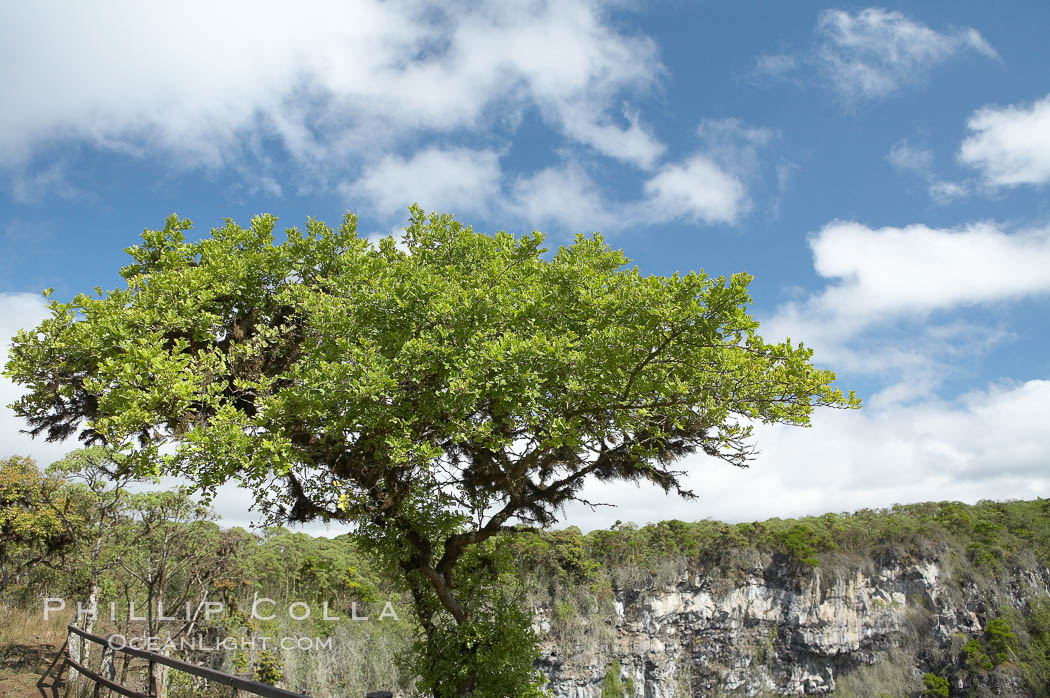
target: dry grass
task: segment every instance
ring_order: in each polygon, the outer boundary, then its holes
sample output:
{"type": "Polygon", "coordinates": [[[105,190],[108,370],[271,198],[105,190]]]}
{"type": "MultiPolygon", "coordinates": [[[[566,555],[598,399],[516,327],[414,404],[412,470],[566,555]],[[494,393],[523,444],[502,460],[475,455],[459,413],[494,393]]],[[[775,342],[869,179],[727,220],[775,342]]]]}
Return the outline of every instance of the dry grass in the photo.
{"type": "Polygon", "coordinates": [[[0,696],[7,698],[39,698],[40,694],[36,686],[36,681],[52,660],[66,637],[66,625],[72,618],[72,612],[51,615],[46,622],[43,617],[42,607],[26,608],[0,601],[0,696]]]}
{"type": "Polygon", "coordinates": [[[921,676],[915,667],[915,657],[900,650],[892,650],[878,658],[875,664],[860,666],[837,678],[835,695],[850,698],[856,697],[875,698],[906,696],[916,695],[921,689],[921,676]]]}
{"type": "Polygon", "coordinates": [[[73,612],[69,609],[59,613],[52,612],[48,620],[44,619],[42,604],[38,607],[24,608],[0,602],[0,648],[8,648],[13,646],[42,645],[58,646],[63,642],[67,633],[66,625],[72,620],[73,612]]]}

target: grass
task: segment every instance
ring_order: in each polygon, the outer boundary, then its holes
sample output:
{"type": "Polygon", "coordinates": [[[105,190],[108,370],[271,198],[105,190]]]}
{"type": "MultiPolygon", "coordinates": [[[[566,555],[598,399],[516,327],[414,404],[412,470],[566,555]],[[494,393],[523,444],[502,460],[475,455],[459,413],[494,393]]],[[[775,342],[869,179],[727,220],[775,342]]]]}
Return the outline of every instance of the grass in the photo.
{"type": "Polygon", "coordinates": [[[0,602],[0,696],[7,698],[39,698],[40,694],[36,687],[36,682],[53,659],[66,637],[66,626],[72,617],[72,612],[52,614],[46,622],[43,617],[42,608],[26,608],[0,602]]]}
{"type": "Polygon", "coordinates": [[[51,612],[49,620],[44,621],[42,607],[25,608],[0,602],[0,653],[12,646],[46,645],[53,646],[61,645],[67,633],[66,626],[71,621],[73,613],[68,609],[59,613],[51,612]]]}
{"type": "Polygon", "coordinates": [[[921,678],[914,668],[913,657],[898,650],[892,650],[870,665],[861,665],[848,672],[843,673],[837,678],[835,696],[846,698],[895,698],[899,696],[913,696],[918,694],[922,687],[921,678]]]}

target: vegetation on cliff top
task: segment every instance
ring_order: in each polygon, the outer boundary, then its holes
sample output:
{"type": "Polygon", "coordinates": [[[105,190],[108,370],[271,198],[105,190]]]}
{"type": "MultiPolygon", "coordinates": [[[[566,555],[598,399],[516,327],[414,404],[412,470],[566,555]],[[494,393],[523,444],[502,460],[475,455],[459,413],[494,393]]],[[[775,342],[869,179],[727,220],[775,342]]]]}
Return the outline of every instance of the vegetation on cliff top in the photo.
{"type": "MultiPolygon", "coordinates": [[[[1037,571],[1050,567],[1050,498],[1028,501],[963,503],[933,502],[840,514],[736,524],[706,520],[697,522],[667,521],[639,527],[627,523],[585,534],[574,527],[510,541],[536,606],[551,609],[551,633],[559,644],[596,651],[613,648],[614,601],[617,591],[655,589],[682,582],[726,590],[745,575],[779,570],[783,580],[803,585],[813,573],[828,577],[840,572],[938,562],[946,593],[958,595],[963,587],[975,589],[983,610],[977,611],[984,632],[972,637],[960,636],[946,648],[920,648],[926,678],[914,676],[914,656],[890,652],[876,671],[861,671],[864,680],[843,680],[838,694],[870,697],[878,684],[885,695],[946,695],[948,676],[966,688],[949,695],[979,695],[997,677],[1014,675],[1030,696],[1050,696],[1050,601],[1042,590],[1031,595],[1032,601],[1018,606],[1015,586],[1019,570],[1037,571]]],[[[908,599],[909,608],[929,623],[929,611],[922,599],[908,599]]]]}
{"type": "Polygon", "coordinates": [[[527,569],[544,570],[544,577],[583,580],[604,572],[634,570],[640,574],[657,575],[671,560],[682,559],[691,568],[730,571],[745,564],[747,553],[764,552],[781,556],[784,563],[807,567],[829,566],[847,557],[878,561],[895,560],[904,565],[948,551],[969,573],[987,578],[1021,561],[1050,565],[1050,499],[1006,502],[983,501],[973,506],[955,502],[931,502],[808,517],[735,524],[707,520],[691,523],[673,520],[642,526],[618,523],[608,530],[596,530],[586,534],[575,528],[540,533],[511,542],[527,569]]]}
{"type": "MultiPolygon", "coordinates": [[[[409,688],[417,675],[411,666],[394,660],[411,646],[415,622],[403,584],[351,537],[317,538],[283,529],[224,529],[207,513],[187,500],[170,502],[180,509],[181,522],[156,519],[150,497],[126,496],[108,499],[114,521],[102,538],[87,536],[98,500],[82,483],[68,480],[69,467],[53,467],[44,475],[26,458],[0,460],[0,479],[11,493],[0,510],[4,521],[46,521],[53,534],[44,547],[34,539],[8,538],[4,559],[9,581],[0,598],[8,616],[21,606],[38,615],[40,597],[87,598],[91,581],[79,546],[101,544],[97,566],[101,607],[116,601],[117,617],[103,620],[99,633],[133,630],[126,603],[133,600],[139,610],[163,600],[223,600],[224,614],[198,627],[204,634],[247,638],[286,633],[333,638],[333,653],[237,651],[220,658],[222,667],[324,695],[355,694],[378,688],[409,688]],[[192,545],[172,550],[169,565],[175,571],[152,590],[132,572],[158,555],[153,543],[167,527],[192,529],[192,545]],[[389,600],[403,617],[390,623],[318,622],[323,604],[340,616],[375,614],[389,600]],[[272,598],[279,617],[262,621],[251,616],[253,600],[272,598]],[[304,601],[312,610],[311,620],[297,624],[284,611],[292,601],[304,601]]],[[[1018,606],[1007,582],[1016,571],[1050,567],[1050,499],[1031,501],[963,503],[935,502],[797,519],[742,523],[668,521],[644,526],[625,524],[585,533],[573,528],[486,540],[471,563],[498,573],[506,594],[524,593],[527,602],[550,618],[550,638],[567,646],[613,646],[616,592],[654,588],[683,581],[725,589],[746,575],[772,568],[783,572],[783,579],[805,583],[812,574],[938,561],[952,589],[974,588],[986,602],[978,615],[984,632],[959,639],[941,654],[926,658],[927,686],[916,688],[938,696],[949,676],[974,681],[1013,671],[1035,696],[1045,695],[1050,672],[1050,604],[1038,601],[1018,606]]],[[[611,669],[603,689],[613,695],[628,686],[611,669]]],[[[3,636],[12,648],[27,640],[3,636]]]]}

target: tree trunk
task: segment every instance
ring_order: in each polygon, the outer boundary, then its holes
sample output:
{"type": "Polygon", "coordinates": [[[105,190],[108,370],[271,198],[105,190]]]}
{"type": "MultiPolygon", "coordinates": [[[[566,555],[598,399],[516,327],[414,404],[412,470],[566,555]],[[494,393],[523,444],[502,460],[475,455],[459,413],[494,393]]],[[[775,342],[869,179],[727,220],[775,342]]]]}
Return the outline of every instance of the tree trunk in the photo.
{"type": "MultiPolygon", "coordinates": [[[[100,591],[100,587],[96,584],[92,584],[86,605],[87,613],[81,617],[78,610],[78,616],[74,620],[74,624],[90,634],[93,630],[100,591]]],[[[70,657],[80,665],[89,668],[91,649],[93,643],[74,633],[70,633],[68,642],[70,657]]],[[[71,668],[68,682],[70,689],[70,695],[77,696],[91,683],[89,679],[71,668]]]]}
{"type": "MultiPolygon", "coordinates": [[[[119,683],[122,685],[127,686],[128,678],[131,662],[131,656],[125,653],[122,653],[122,664],[119,683]]],[[[148,683],[148,677],[147,679],[147,685],[148,683]]]]}
{"type": "MultiPolygon", "coordinates": [[[[441,606],[452,618],[458,627],[469,621],[469,613],[467,608],[456,596],[452,588],[451,577],[451,570],[459,556],[452,557],[443,573],[439,572],[429,564],[431,545],[426,541],[416,539],[416,555],[401,561],[401,566],[409,585],[421,624],[428,638],[428,647],[432,644],[434,629],[433,617],[436,611],[427,602],[428,590],[436,596],[441,606]],[[415,577],[414,572],[420,572],[422,580],[415,577]]],[[[446,687],[453,688],[458,698],[471,698],[476,686],[476,676],[469,675],[457,682],[453,678],[443,682],[439,691],[444,695],[446,687]]],[[[463,654],[473,654],[471,648],[463,647],[463,654]]]]}
{"type": "MultiPolygon", "coordinates": [[[[167,698],[168,692],[168,681],[170,669],[168,666],[155,662],[152,664],[153,670],[152,682],[155,689],[155,698],[167,698]]],[[[160,654],[168,657],[167,651],[161,650],[160,654]]]]}
{"type": "Polygon", "coordinates": [[[111,647],[107,646],[103,648],[98,673],[105,678],[115,682],[115,673],[114,652],[111,647]]]}
{"type": "MultiPolygon", "coordinates": [[[[97,617],[98,604],[100,593],[100,586],[95,582],[91,587],[86,606],[88,611],[81,626],[86,632],[90,633],[94,630],[95,621],[97,617]]],[[[90,653],[90,645],[94,643],[87,642],[85,645],[83,655],[85,662],[88,660],[90,653]]]]}
{"type": "MultiPolygon", "coordinates": [[[[82,694],[87,684],[85,676],[81,675],[75,668],[69,667],[67,683],[69,688],[68,695],[73,696],[78,696],[82,694]]],[[[69,632],[68,637],[68,650],[70,659],[77,664],[83,665],[82,656],[83,645],[86,641],[75,633],[69,632]]]]}

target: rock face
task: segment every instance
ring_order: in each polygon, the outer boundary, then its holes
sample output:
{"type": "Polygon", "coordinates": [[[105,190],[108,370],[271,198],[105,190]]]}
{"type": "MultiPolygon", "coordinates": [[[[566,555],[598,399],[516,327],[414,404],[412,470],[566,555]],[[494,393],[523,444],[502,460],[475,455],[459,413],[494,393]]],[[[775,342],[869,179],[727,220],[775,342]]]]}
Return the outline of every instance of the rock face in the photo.
{"type": "MultiPolygon", "coordinates": [[[[1048,594],[1050,570],[1015,570],[1010,580],[993,595],[971,582],[952,579],[951,564],[937,558],[916,561],[812,567],[769,557],[725,580],[698,570],[685,570],[660,584],[638,584],[614,590],[614,600],[592,614],[581,614],[579,632],[557,634],[556,614],[541,609],[537,614],[539,630],[547,633],[542,664],[557,698],[600,698],[614,660],[618,661],[622,695],[643,698],[731,695],[762,696],[918,694],[931,657],[957,657],[966,639],[980,635],[992,612],[1006,604],[1022,610],[1031,596],[1048,594]]],[[[985,678],[989,694],[1026,696],[1019,680],[994,672],[985,678]]]]}

